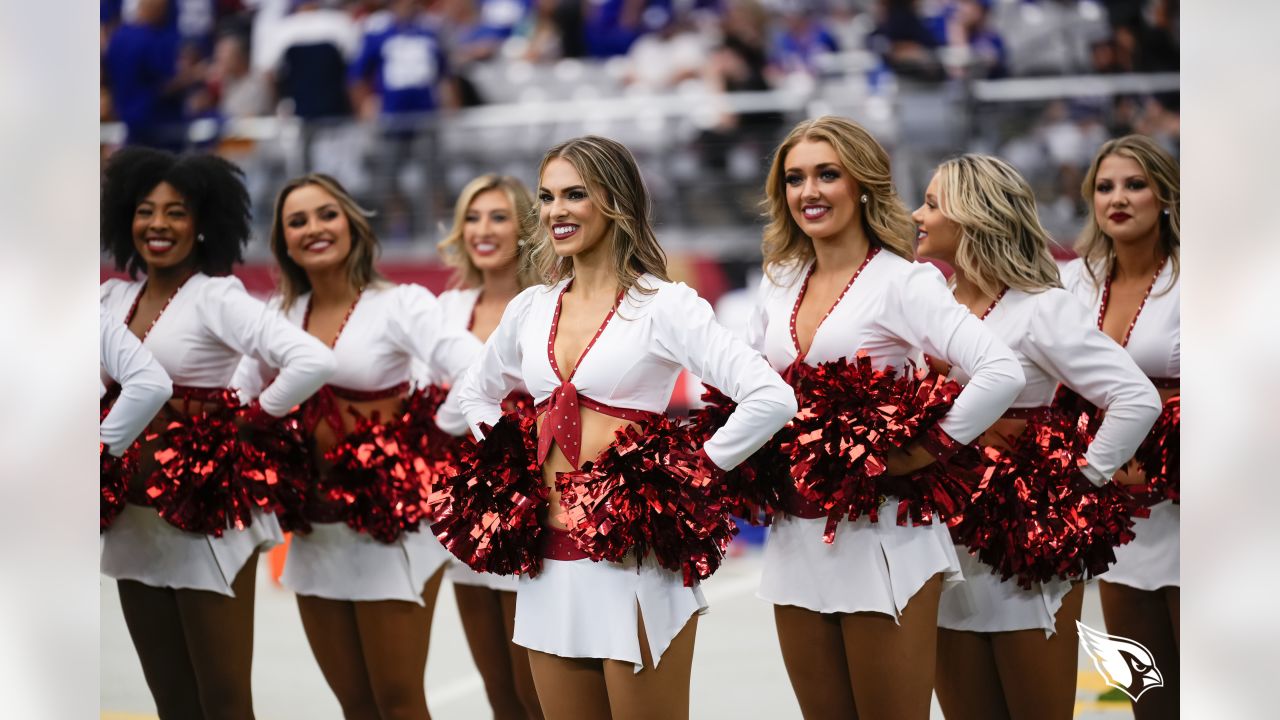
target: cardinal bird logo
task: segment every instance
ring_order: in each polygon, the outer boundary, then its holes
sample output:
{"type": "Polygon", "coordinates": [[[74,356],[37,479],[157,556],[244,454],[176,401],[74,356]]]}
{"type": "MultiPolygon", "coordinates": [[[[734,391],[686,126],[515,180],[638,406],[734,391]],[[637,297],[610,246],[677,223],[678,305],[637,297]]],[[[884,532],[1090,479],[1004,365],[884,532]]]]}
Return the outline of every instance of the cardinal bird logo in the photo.
{"type": "Polygon", "coordinates": [[[1119,689],[1135,702],[1148,690],[1163,686],[1163,679],[1151,653],[1142,644],[1123,637],[1101,633],[1076,620],[1081,645],[1091,658],[1097,670],[1109,686],[1119,689]]]}

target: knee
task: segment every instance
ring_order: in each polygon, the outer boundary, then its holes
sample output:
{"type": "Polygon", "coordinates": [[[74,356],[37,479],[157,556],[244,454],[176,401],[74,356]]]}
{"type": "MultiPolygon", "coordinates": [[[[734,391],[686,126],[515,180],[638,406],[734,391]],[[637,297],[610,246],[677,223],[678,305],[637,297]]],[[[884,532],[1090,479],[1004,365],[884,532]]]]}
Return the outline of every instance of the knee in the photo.
{"type": "Polygon", "coordinates": [[[200,677],[200,704],[205,720],[240,720],[253,717],[251,688],[248,677],[243,679],[230,677],[211,679],[200,677]]]}
{"type": "Polygon", "coordinates": [[[417,720],[426,714],[425,684],[395,683],[374,687],[374,699],[382,720],[417,720]]]}
{"type": "Polygon", "coordinates": [[[153,689],[152,694],[160,720],[186,720],[192,718],[199,720],[204,717],[203,710],[199,698],[181,694],[157,692],[153,689]]]}

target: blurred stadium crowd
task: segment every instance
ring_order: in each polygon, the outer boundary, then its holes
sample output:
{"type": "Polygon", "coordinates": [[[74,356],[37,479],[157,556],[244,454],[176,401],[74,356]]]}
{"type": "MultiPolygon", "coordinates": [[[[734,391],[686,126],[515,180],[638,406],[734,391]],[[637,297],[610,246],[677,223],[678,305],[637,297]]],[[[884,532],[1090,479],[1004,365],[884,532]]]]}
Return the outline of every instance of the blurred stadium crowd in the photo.
{"type": "MultiPolygon", "coordinates": [[[[559,139],[588,132],[610,135],[630,146],[648,175],[664,242],[729,262],[755,262],[759,249],[755,220],[768,153],[794,121],[826,112],[844,114],[866,125],[893,152],[899,190],[908,203],[916,201],[936,161],[964,150],[996,153],[1016,165],[1038,189],[1046,226],[1068,246],[1081,218],[1080,177],[1089,158],[1104,139],[1130,132],[1146,133],[1178,152],[1178,0],[438,0],[101,0],[101,111],[103,152],[126,143],[215,150],[245,167],[260,237],[264,238],[272,195],[287,177],[312,169],[334,174],[379,213],[381,235],[392,253],[427,259],[457,190],[476,174],[498,170],[529,181],[544,150],[559,139]]],[[[261,240],[250,255],[266,255],[261,240]]]]}

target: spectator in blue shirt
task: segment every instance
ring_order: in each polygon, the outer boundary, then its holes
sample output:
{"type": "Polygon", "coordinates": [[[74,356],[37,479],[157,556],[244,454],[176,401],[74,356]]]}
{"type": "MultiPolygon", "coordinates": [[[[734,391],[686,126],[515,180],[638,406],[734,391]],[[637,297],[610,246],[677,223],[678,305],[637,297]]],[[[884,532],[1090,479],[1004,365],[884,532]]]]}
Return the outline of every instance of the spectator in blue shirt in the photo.
{"type": "Polygon", "coordinates": [[[389,129],[411,131],[424,115],[440,108],[448,67],[440,40],[419,7],[417,0],[392,0],[387,11],[369,16],[359,53],[349,68],[349,78],[368,103],[370,93],[376,97],[380,116],[389,129]]]}
{"type": "Polygon", "coordinates": [[[800,72],[817,75],[816,57],[824,53],[834,53],[840,49],[833,35],[815,18],[816,12],[810,0],[790,0],[784,5],[782,26],[773,39],[771,55],[774,64],[786,73],[800,72]]]}
{"type": "Polygon", "coordinates": [[[126,143],[180,150],[185,141],[184,104],[187,91],[201,82],[202,67],[196,64],[179,64],[180,39],[176,32],[166,27],[167,0],[139,0],[134,20],[124,22],[112,34],[107,46],[104,63],[116,117],[126,125],[126,143]]]}

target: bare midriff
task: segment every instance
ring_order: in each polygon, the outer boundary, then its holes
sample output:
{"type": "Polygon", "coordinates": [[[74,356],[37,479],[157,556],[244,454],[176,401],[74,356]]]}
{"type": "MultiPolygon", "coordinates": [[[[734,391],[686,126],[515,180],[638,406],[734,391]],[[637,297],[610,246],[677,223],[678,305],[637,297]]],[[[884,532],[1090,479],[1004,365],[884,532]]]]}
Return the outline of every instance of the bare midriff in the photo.
{"type": "Polygon", "coordinates": [[[1022,434],[1026,427],[1028,420],[1009,418],[1000,418],[979,437],[979,444],[984,447],[994,447],[1002,449],[1010,449],[1014,440],[1022,434]]]}
{"type": "MultiPolygon", "coordinates": [[[[638,424],[583,407],[579,407],[579,415],[581,434],[581,448],[580,457],[584,463],[597,457],[616,440],[616,431],[638,424]]],[[[557,443],[553,443],[542,466],[543,479],[550,492],[547,515],[543,523],[558,529],[567,529],[559,517],[560,511],[560,494],[555,488],[556,474],[575,470],[557,443]]],[[[538,417],[539,431],[546,415],[538,417]]]]}

